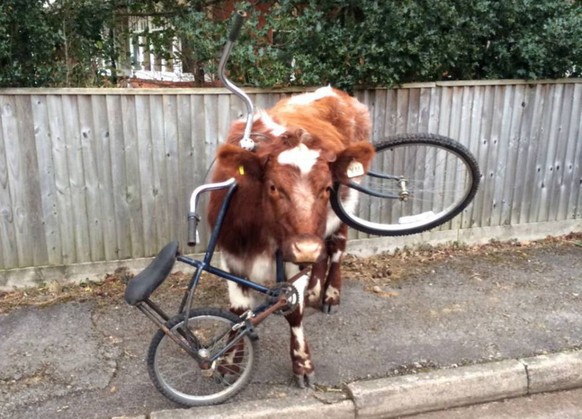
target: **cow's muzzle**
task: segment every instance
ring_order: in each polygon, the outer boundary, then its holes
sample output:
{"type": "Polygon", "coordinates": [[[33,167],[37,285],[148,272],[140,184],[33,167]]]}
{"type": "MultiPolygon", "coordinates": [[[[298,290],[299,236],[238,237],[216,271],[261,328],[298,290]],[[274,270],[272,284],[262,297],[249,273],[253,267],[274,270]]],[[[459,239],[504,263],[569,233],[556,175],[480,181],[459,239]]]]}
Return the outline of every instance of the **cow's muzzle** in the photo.
{"type": "Polygon", "coordinates": [[[312,235],[301,235],[292,237],[283,244],[282,251],[284,261],[299,264],[308,264],[317,262],[324,254],[325,246],[324,241],[319,237],[312,235]]]}

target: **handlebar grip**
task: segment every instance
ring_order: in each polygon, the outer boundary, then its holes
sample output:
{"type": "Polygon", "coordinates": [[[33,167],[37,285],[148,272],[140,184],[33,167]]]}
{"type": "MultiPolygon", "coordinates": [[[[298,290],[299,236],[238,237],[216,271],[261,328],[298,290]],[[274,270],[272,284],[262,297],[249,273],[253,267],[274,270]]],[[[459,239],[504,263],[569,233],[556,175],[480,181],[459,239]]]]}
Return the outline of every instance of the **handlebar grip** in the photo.
{"type": "Polygon", "coordinates": [[[198,238],[197,225],[200,220],[200,218],[194,214],[192,214],[192,213],[188,215],[188,233],[187,244],[192,247],[196,245],[198,241],[198,238]]]}
{"type": "Polygon", "coordinates": [[[235,42],[239,35],[242,26],[246,17],[247,17],[247,13],[243,11],[239,10],[234,16],[234,19],[228,36],[228,40],[232,42],[235,42]]]}

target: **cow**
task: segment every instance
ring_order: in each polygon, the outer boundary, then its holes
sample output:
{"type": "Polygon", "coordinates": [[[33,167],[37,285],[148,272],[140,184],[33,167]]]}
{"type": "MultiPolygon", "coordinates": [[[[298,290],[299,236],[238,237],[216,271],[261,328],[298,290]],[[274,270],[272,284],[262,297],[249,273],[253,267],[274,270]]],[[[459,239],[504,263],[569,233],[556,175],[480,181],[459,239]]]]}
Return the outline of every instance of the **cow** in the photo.
{"type": "MultiPolygon", "coordinates": [[[[279,252],[285,264],[286,278],[290,278],[305,266],[312,265],[311,275],[294,283],[300,294],[300,306],[286,317],[291,329],[291,341],[290,350],[294,375],[299,386],[314,386],[314,368],[303,330],[303,313],[306,305],[320,308],[327,312],[340,303],[341,280],[340,265],[346,248],[347,228],[332,211],[329,203],[330,191],[334,182],[347,180],[348,166],[358,164],[363,171],[367,170],[375,150],[369,141],[371,124],[367,107],[346,93],[328,86],[279,101],[272,109],[258,111],[254,117],[251,137],[259,144],[254,151],[245,150],[238,145],[245,129],[245,120],[233,121],[224,144],[218,148],[212,182],[219,182],[235,177],[238,186],[229,206],[217,244],[222,252],[222,268],[230,272],[264,284],[272,283],[276,277],[275,253],[279,252]]],[[[228,281],[231,310],[238,314],[258,305],[257,297],[240,285],[228,281]]],[[[208,220],[213,229],[226,191],[216,191],[211,193],[208,206],[208,220]]],[[[350,201],[348,206],[355,210],[356,201],[349,191],[341,200],[350,201]]]]}

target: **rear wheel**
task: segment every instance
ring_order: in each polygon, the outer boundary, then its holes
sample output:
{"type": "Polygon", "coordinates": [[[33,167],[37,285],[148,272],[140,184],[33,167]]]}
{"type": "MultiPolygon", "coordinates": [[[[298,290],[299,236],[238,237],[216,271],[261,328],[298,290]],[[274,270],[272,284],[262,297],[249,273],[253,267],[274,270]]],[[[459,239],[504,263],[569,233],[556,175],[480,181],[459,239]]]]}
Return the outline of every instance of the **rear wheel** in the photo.
{"type": "MultiPolygon", "coordinates": [[[[147,363],[150,377],[158,390],[169,399],[184,406],[201,406],[221,403],[238,393],[249,382],[256,359],[256,343],[246,334],[208,368],[201,368],[196,360],[160,329],[152,339],[148,352],[147,363]]],[[[183,316],[179,315],[170,320],[166,325],[172,332],[180,334],[188,340],[192,348],[203,358],[209,359],[229,345],[237,335],[231,328],[241,320],[235,314],[224,310],[210,308],[193,310],[190,312],[187,331],[183,330],[184,323],[183,316]]]]}
{"type": "Polygon", "coordinates": [[[467,148],[450,138],[431,134],[404,134],[391,137],[375,145],[376,155],[370,169],[360,184],[336,185],[331,198],[332,207],[340,219],[351,227],[369,234],[385,236],[395,236],[419,233],[441,225],[460,213],[473,200],[478,188],[480,175],[477,161],[467,148]],[[352,209],[355,197],[358,201],[357,210],[352,209]]]}

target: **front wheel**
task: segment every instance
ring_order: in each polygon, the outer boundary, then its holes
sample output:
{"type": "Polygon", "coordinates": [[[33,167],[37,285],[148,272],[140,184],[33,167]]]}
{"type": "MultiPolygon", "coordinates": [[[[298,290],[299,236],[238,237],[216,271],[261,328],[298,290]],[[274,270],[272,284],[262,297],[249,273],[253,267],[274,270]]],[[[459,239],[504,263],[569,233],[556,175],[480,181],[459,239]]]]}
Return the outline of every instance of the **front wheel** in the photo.
{"type": "Polygon", "coordinates": [[[360,184],[335,185],[331,199],[331,206],[340,219],[351,227],[369,234],[384,236],[397,236],[419,233],[441,225],[460,213],[473,200],[478,188],[480,175],[477,161],[467,148],[450,138],[432,134],[404,134],[394,136],[375,144],[376,155],[370,169],[360,184]]]}
{"type": "Polygon", "coordinates": [[[225,352],[209,366],[203,366],[161,330],[158,330],[152,339],[148,352],[147,361],[149,375],[158,390],[169,399],[184,406],[201,406],[221,403],[238,393],[250,380],[257,354],[256,343],[246,334],[240,337],[231,328],[240,321],[239,317],[228,311],[213,308],[192,310],[189,315],[188,329],[185,330],[183,316],[179,315],[168,321],[166,325],[171,332],[184,336],[201,359],[211,359],[221,352],[225,352]],[[241,338],[232,345],[234,339],[241,338]],[[231,345],[228,351],[223,350],[231,345]]]}

